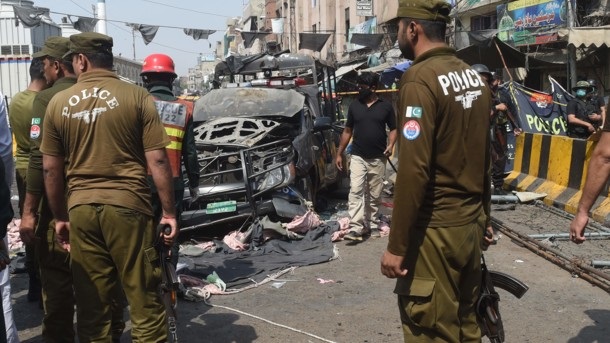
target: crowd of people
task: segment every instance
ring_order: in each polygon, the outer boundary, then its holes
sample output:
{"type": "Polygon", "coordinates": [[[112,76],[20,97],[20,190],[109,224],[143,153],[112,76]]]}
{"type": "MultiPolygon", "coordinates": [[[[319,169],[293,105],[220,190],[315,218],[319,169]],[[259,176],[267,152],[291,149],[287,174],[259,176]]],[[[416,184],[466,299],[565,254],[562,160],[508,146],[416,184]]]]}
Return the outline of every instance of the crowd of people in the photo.
{"type": "MultiPolygon", "coordinates": [[[[43,310],[42,335],[45,342],[93,342],[119,341],[125,327],[123,312],[129,303],[133,342],[166,342],[168,338],[165,309],[158,293],[161,280],[160,263],[155,243],[160,238],[165,245],[173,246],[173,263],[177,263],[178,218],[184,193],[181,168],[186,166],[192,197],[198,196],[199,172],[193,134],[192,103],[176,99],[171,90],[176,76],[173,60],[168,55],[153,54],[144,61],[141,75],[145,88],[122,81],[113,71],[112,37],[97,33],[81,33],[68,37],[49,37],[43,48],[32,56],[29,87],[12,98],[8,119],[4,98],[0,95],[0,151],[2,155],[0,201],[2,238],[13,215],[10,199],[10,187],[14,170],[19,196],[20,236],[26,248],[26,268],[29,276],[28,301],[39,302],[43,310]],[[171,231],[156,238],[156,224],[170,226],[171,231]],[[16,143],[16,157],[12,156],[12,134],[16,143]],[[73,322],[76,308],[76,332],[73,322]]],[[[6,245],[0,242],[0,268],[7,281],[1,283],[6,317],[2,322],[0,341],[18,342],[17,330],[11,317],[10,285],[6,266],[9,262],[6,245]]]]}
{"type": "MultiPolygon", "coordinates": [[[[199,172],[193,130],[193,103],[175,98],[171,87],[176,75],[172,58],[158,53],[145,58],[141,75],[145,88],[121,81],[113,71],[112,37],[97,33],[78,33],[68,38],[48,37],[42,50],[34,54],[30,69],[31,82],[27,89],[14,96],[10,108],[10,122],[17,146],[14,160],[5,100],[0,96],[0,218],[0,236],[5,237],[7,225],[13,217],[10,194],[14,171],[19,195],[20,234],[26,248],[29,282],[28,301],[39,302],[44,309],[42,336],[45,341],[118,342],[125,327],[123,312],[128,302],[134,342],[167,342],[166,312],[158,293],[160,274],[154,226],[169,225],[171,232],[162,236],[163,243],[172,247],[173,264],[177,263],[178,221],[185,189],[182,172],[185,166],[191,198],[198,197],[199,172]],[[76,308],[76,332],[72,323],[76,308]]],[[[482,252],[491,244],[490,197],[502,192],[506,155],[506,126],[510,123],[518,136],[523,130],[505,95],[498,90],[500,78],[483,65],[470,66],[456,57],[455,51],[444,43],[451,6],[444,0],[399,0],[398,45],[404,57],[414,61],[400,80],[397,109],[376,95],[377,75],[363,72],[358,79],[359,98],[350,105],[335,164],[340,171],[346,168],[342,155],[351,140],[349,211],[351,222],[347,240],[358,241],[378,234],[378,212],[386,161],[398,144],[397,155],[401,168],[397,171],[390,237],[380,264],[382,275],[397,279],[396,291],[405,342],[420,341],[480,342],[481,336],[475,309],[479,294],[482,252]],[[450,80],[459,80],[459,88],[450,80]]],[[[593,156],[577,215],[569,231],[574,243],[583,243],[588,213],[610,174],[610,125],[605,119],[605,105],[590,81],[579,81],[574,90],[577,97],[568,104],[569,135],[583,139],[600,127],[604,130],[593,156]]],[[[6,242],[0,241],[0,286],[6,318],[0,321],[0,342],[18,342],[17,331],[10,315],[10,285],[7,272],[6,242]]]]}

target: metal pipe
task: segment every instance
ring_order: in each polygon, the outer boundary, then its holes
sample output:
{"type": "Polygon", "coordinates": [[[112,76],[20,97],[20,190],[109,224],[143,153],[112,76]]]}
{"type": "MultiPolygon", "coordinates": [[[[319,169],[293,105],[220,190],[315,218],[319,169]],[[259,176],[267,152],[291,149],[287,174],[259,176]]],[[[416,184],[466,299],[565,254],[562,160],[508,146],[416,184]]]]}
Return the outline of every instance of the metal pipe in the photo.
{"type": "Polygon", "coordinates": [[[492,217],[492,225],[513,240],[521,244],[533,252],[547,259],[561,267],[577,275],[581,278],[599,287],[605,291],[610,293],[610,280],[610,276],[591,267],[578,262],[561,252],[515,231],[511,229],[498,219],[492,217]]]}
{"type": "Polygon", "coordinates": [[[517,196],[513,195],[491,195],[491,203],[501,204],[504,203],[517,203],[519,202],[519,198],[517,196]]]}
{"type": "MultiPolygon", "coordinates": [[[[548,234],[529,234],[528,237],[535,239],[556,238],[568,238],[569,240],[570,234],[568,233],[550,233],[548,234]]],[[[584,234],[585,238],[596,237],[610,238],[610,233],[589,232],[584,234]]]]}
{"type": "MultiPolygon", "coordinates": [[[[575,216],[565,211],[554,207],[547,206],[544,202],[540,200],[536,200],[534,203],[537,207],[550,212],[571,220],[573,220],[574,217],[575,216]]],[[[594,228],[600,231],[609,232],[610,234],[610,228],[604,226],[596,222],[593,222],[590,220],[586,227],[594,228]]]]}
{"type": "Polygon", "coordinates": [[[592,260],[591,263],[592,266],[595,267],[610,267],[610,261],[592,260]]]}

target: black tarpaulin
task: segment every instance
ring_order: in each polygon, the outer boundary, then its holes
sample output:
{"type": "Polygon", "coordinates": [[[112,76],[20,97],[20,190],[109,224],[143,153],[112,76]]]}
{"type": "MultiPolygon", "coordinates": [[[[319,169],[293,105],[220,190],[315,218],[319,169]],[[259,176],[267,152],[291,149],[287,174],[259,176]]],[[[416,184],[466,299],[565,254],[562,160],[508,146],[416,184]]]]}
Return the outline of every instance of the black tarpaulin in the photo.
{"type": "Polygon", "coordinates": [[[147,46],[154,38],[159,28],[159,26],[155,26],[142,24],[127,24],[133,29],[139,31],[142,36],[144,42],[147,46]]]}
{"type": "Polygon", "coordinates": [[[210,35],[216,32],[216,30],[210,30],[192,29],[186,28],[182,31],[187,35],[192,36],[194,40],[205,39],[207,40],[209,36],[210,35]]]}
{"type": "Polygon", "coordinates": [[[45,15],[46,11],[42,9],[24,7],[13,5],[14,12],[17,19],[16,25],[20,22],[26,27],[35,27],[39,25],[42,19],[42,16],[45,15]]]}
{"type": "Polygon", "coordinates": [[[371,50],[375,50],[381,45],[383,38],[384,34],[371,34],[357,33],[353,33],[350,40],[350,43],[367,47],[373,49],[371,50]]]}
{"type": "MultiPolygon", "coordinates": [[[[199,257],[192,257],[195,268],[185,273],[203,278],[215,271],[229,288],[248,283],[261,281],[274,272],[296,266],[304,266],[327,262],[335,258],[334,245],[331,240],[332,233],[339,229],[339,224],[335,221],[330,221],[307,232],[302,240],[289,240],[273,239],[255,247],[251,246],[250,250],[239,252],[233,251],[221,242],[216,242],[217,245],[223,247],[214,253],[206,253],[199,257]]],[[[258,245],[254,242],[262,242],[262,235],[263,225],[258,222],[253,224],[255,228],[252,234],[252,245],[258,245]]]]}
{"type": "Polygon", "coordinates": [[[518,50],[505,43],[496,37],[482,42],[478,45],[472,45],[457,51],[457,56],[468,64],[484,64],[490,69],[499,69],[503,68],[502,55],[508,68],[516,68],[520,67],[529,69],[534,68],[556,67],[562,65],[562,63],[553,63],[530,57],[518,50]],[[501,52],[501,56],[498,47],[501,52]]]}
{"type": "Polygon", "coordinates": [[[306,49],[315,51],[320,52],[326,43],[331,34],[325,34],[317,33],[299,33],[299,49],[306,49]]]}
{"type": "Polygon", "coordinates": [[[270,34],[269,32],[241,32],[242,38],[244,42],[244,47],[246,48],[250,48],[253,44],[256,39],[262,39],[266,37],[266,36],[270,34]]]}

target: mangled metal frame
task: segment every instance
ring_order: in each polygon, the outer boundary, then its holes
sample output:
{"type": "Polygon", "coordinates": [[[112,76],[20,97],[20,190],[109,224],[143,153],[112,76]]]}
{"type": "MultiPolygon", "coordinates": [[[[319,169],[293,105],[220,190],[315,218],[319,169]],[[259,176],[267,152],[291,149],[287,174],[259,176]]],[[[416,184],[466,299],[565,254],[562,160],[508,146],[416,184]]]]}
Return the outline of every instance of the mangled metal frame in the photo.
{"type": "MultiPolygon", "coordinates": [[[[308,170],[314,165],[312,132],[299,132],[292,140],[282,139],[257,145],[267,134],[283,124],[273,119],[280,117],[294,117],[300,120],[313,120],[319,116],[322,108],[318,98],[319,93],[318,82],[323,77],[330,82],[327,69],[321,66],[329,66],[309,56],[292,54],[285,54],[278,56],[265,55],[237,61],[232,58],[216,67],[216,76],[229,76],[232,82],[237,74],[243,77],[263,73],[267,76],[271,75],[309,77],[314,83],[289,90],[248,88],[228,90],[218,89],[205,96],[210,98],[206,106],[198,108],[201,100],[196,103],[194,121],[205,123],[195,129],[198,147],[207,147],[199,155],[201,174],[200,191],[201,197],[210,202],[238,198],[246,200],[235,205],[237,213],[194,223],[193,217],[204,214],[205,208],[183,213],[184,230],[201,228],[213,224],[251,217],[272,209],[287,216],[303,214],[295,211],[288,202],[275,197],[270,201],[261,201],[264,195],[274,190],[282,189],[283,193],[294,194],[295,190],[289,186],[295,181],[289,175],[308,170]],[[231,97],[223,96],[223,92],[235,92],[235,98],[242,100],[249,95],[252,101],[230,101],[231,97]],[[236,118],[235,114],[244,113],[257,113],[236,118]],[[216,146],[217,150],[213,153],[209,148],[216,146]],[[214,100],[215,95],[224,100],[214,100]],[[219,162],[227,165],[218,166],[219,162]],[[272,97],[280,97],[281,101],[272,97]]],[[[298,122],[298,127],[311,127],[313,123],[298,122]]],[[[331,102],[325,102],[323,106],[337,106],[331,102]]],[[[330,84],[321,89],[330,89],[330,84]]]]}

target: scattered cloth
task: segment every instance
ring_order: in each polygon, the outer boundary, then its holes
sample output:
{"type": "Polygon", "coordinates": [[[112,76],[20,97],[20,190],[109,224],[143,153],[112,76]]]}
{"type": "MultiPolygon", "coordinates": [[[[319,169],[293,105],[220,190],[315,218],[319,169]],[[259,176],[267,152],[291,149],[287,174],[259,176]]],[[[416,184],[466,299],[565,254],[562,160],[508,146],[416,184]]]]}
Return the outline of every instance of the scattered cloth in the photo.
{"type": "MultiPolygon", "coordinates": [[[[230,287],[260,281],[275,271],[285,269],[289,267],[303,266],[326,262],[334,258],[336,253],[331,238],[332,234],[339,229],[339,224],[335,222],[326,222],[309,231],[299,240],[276,239],[255,245],[253,240],[258,236],[256,227],[252,234],[253,239],[250,244],[249,249],[245,251],[235,251],[220,241],[215,242],[220,246],[215,253],[207,252],[201,256],[193,258],[194,265],[193,269],[184,270],[182,273],[201,278],[206,277],[214,272],[230,287]]],[[[259,222],[258,226],[261,232],[263,227],[259,222]]]]}
{"type": "Polygon", "coordinates": [[[318,214],[311,210],[308,210],[304,215],[300,216],[296,216],[290,223],[286,224],[287,230],[294,232],[301,233],[305,233],[315,227],[319,226],[321,222],[318,214]]]}

